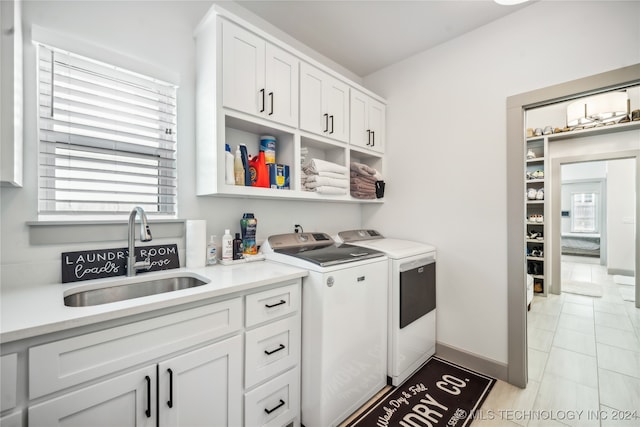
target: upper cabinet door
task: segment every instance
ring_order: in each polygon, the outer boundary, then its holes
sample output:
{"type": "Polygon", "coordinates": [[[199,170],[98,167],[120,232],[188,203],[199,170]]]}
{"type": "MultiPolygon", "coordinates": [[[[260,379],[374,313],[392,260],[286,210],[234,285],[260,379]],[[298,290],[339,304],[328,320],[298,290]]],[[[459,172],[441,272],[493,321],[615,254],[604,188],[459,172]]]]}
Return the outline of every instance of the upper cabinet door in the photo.
{"type": "Polygon", "coordinates": [[[265,113],[269,119],[284,124],[295,127],[298,125],[298,84],[299,62],[296,57],[281,49],[268,43],[266,45],[266,62],[265,66],[266,74],[266,104],[265,113]]]}
{"type": "Polygon", "coordinates": [[[329,78],[327,82],[327,112],[329,115],[329,123],[328,136],[337,140],[345,142],[349,142],[349,87],[345,84],[333,78],[329,78]]]}
{"type": "Polygon", "coordinates": [[[324,73],[317,69],[303,62],[300,67],[300,128],[307,131],[322,135],[326,134],[328,127],[328,115],[324,117],[323,94],[323,85],[324,73]]]}
{"type": "Polygon", "coordinates": [[[298,123],[298,59],[291,54],[267,42],[261,38],[227,21],[223,21],[223,106],[280,123],[295,127],[298,123]]]}
{"type": "Polygon", "coordinates": [[[370,148],[377,152],[384,153],[385,145],[385,134],[386,130],[385,125],[386,108],[384,104],[372,99],[370,99],[368,111],[369,124],[369,128],[371,132],[371,142],[370,148]]]}
{"type": "Polygon", "coordinates": [[[349,87],[343,83],[320,70],[305,63],[301,63],[300,98],[300,128],[304,130],[341,141],[348,142],[349,134],[349,87]]]}
{"type": "Polygon", "coordinates": [[[380,153],[384,153],[385,118],[386,108],[384,104],[359,91],[351,89],[351,113],[350,144],[376,151],[380,153]]]}
{"type": "Polygon", "coordinates": [[[257,36],[227,21],[223,21],[223,106],[255,115],[266,111],[265,65],[265,41],[257,36]]]}

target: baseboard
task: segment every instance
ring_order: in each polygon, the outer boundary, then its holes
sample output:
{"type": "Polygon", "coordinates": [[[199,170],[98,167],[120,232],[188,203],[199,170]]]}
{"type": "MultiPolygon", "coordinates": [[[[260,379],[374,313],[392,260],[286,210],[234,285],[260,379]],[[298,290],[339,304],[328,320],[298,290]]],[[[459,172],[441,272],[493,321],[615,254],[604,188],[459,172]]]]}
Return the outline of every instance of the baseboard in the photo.
{"type": "Polygon", "coordinates": [[[484,358],[478,355],[438,342],[437,342],[435,355],[449,361],[503,381],[507,382],[508,374],[508,368],[507,364],[501,363],[491,359],[484,358]]]}
{"type": "Polygon", "coordinates": [[[621,269],[614,268],[611,268],[607,269],[607,274],[610,275],[614,275],[629,276],[633,277],[635,273],[634,272],[633,270],[621,269]]]}

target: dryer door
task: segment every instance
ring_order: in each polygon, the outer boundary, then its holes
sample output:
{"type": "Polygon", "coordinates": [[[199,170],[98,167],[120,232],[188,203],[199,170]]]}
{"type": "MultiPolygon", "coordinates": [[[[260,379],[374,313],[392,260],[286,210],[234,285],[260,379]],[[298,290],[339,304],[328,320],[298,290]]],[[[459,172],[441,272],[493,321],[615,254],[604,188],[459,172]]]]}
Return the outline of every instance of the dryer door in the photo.
{"type": "Polygon", "coordinates": [[[400,273],[400,330],[430,312],[436,308],[436,263],[434,257],[428,257],[402,264],[399,269],[400,273]]]}

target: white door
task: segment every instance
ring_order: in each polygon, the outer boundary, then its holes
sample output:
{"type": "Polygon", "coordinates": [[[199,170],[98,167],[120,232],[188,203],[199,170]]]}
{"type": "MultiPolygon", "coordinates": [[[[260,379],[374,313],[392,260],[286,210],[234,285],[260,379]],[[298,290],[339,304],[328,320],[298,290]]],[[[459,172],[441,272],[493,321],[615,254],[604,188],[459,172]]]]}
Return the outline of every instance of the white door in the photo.
{"type": "Polygon", "coordinates": [[[306,63],[301,63],[300,68],[300,129],[322,135],[326,135],[328,128],[328,116],[323,105],[323,90],[325,75],[326,74],[306,63]]]}
{"type": "Polygon", "coordinates": [[[33,406],[28,409],[29,427],[52,427],[56,426],[73,427],[156,427],[156,365],[154,365],[126,374],[105,381],[33,406]]]}
{"type": "Polygon", "coordinates": [[[386,129],[385,128],[385,119],[386,109],[385,105],[375,100],[371,99],[369,101],[368,115],[369,129],[372,132],[371,137],[370,148],[380,153],[384,153],[384,142],[386,129]]]}
{"type": "Polygon", "coordinates": [[[348,142],[349,134],[349,87],[345,84],[335,79],[329,77],[326,82],[327,112],[329,115],[329,126],[327,136],[344,142],[348,142]]]}
{"type": "Polygon", "coordinates": [[[351,123],[350,130],[350,143],[356,146],[368,148],[370,144],[370,132],[368,120],[368,97],[360,92],[351,89],[351,97],[350,119],[351,123]]]}
{"type": "Polygon", "coordinates": [[[265,65],[266,77],[266,103],[264,115],[271,120],[294,127],[298,127],[298,75],[299,63],[297,58],[285,51],[273,45],[266,43],[265,65]]]}
{"type": "Polygon", "coordinates": [[[159,364],[159,390],[160,426],[165,427],[200,426],[237,426],[242,424],[242,410],[241,406],[242,394],[242,341],[240,335],[228,339],[168,360],[159,364]]]}
{"type": "Polygon", "coordinates": [[[222,53],[223,77],[222,81],[223,91],[223,106],[254,115],[266,112],[267,95],[265,85],[265,41],[257,36],[227,21],[223,21],[223,49],[222,53]]]}

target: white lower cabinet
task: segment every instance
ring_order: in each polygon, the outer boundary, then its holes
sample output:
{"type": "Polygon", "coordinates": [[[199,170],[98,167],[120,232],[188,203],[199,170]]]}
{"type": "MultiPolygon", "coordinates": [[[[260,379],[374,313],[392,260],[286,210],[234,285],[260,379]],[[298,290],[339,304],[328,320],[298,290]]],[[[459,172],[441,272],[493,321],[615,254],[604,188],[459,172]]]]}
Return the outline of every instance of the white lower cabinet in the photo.
{"type": "Polygon", "coordinates": [[[246,299],[247,312],[246,317],[245,348],[245,426],[300,426],[300,387],[301,339],[300,284],[295,284],[248,295],[246,299]]]}
{"type": "Polygon", "coordinates": [[[159,425],[163,427],[204,426],[241,426],[241,403],[239,397],[242,392],[242,341],[240,335],[188,353],[158,364],[159,398],[158,402],[159,425]]]}
{"type": "MultiPolygon", "coordinates": [[[[1,418],[2,426],[21,426],[20,408],[27,408],[28,427],[76,426],[81,427],[126,426],[173,427],[208,426],[300,426],[300,359],[301,347],[300,278],[268,289],[205,305],[97,331],[56,340],[44,336],[42,344],[26,347],[20,351],[28,352],[28,379],[24,378],[24,386],[30,385],[27,401],[9,403],[5,406],[16,407],[16,413],[1,418]]],[[[3,366],[15,360],[13,355],[3,356],[3,366]]]]}
{"type": "Polygon", "coordinates": [[[103,427],[112,426],[131,427],[156,426],[156,420],[155,404],[156,398],[156,366],[152,365],[102,382],[30,407],[28,411],[29,426],[34,427],[74,426],[81,427],[86,426],[103,427]]]}
{"type": "Polygon", "coordinates": [[[247,427],[252,426],[261,426],[278,427],[292,424],[296,426],[300,424],[300,369],[296,366],[295,368],[256,388],[245,394],[245,424],[247,427]]]}
{"type": "Polygon", "coordinates": [[[241,360],[242,344],[240,335],[225,340],[149,366],[41,403],[29,408],[29,426],[44,426],[157,426],[235,426],[241,424],[241,406],[238,398],[241,394],[242,366],[241,360]]]}

